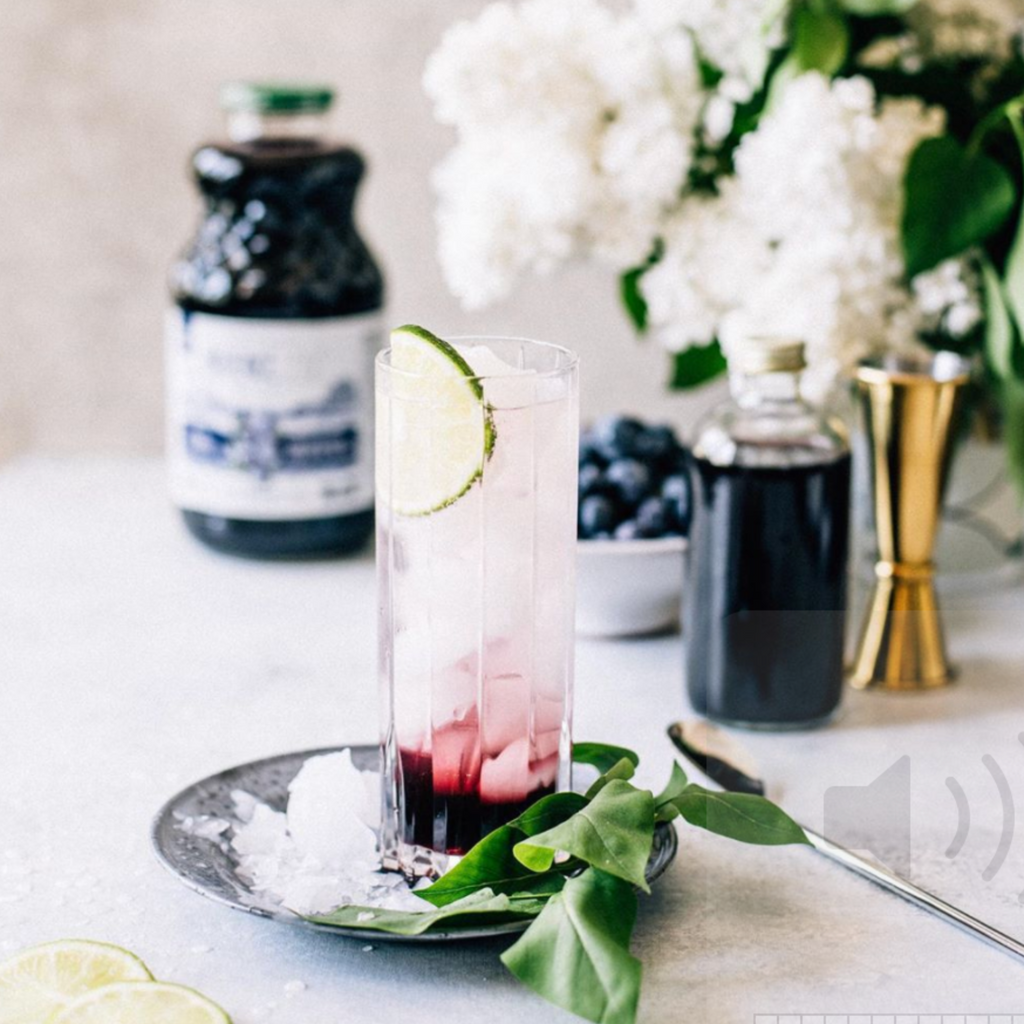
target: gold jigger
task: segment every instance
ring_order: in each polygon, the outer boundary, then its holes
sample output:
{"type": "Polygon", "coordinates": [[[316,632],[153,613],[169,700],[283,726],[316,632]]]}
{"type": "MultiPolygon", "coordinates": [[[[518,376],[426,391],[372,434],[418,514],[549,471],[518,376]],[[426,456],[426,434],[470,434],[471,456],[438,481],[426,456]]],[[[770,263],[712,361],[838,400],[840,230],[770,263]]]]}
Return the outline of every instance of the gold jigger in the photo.
{"type": "Polygon", "coordinates": [[[951,672],[946,655],[940,614],[935,594],[932,556],[946,482],[970,372],[970,363],[954,353],[942,352],[930,357],[870,359],[859,364],[857,379],[868,433],[876,533],[880,560],[850,679],[853,687],[906,691],[942,687],[950,682],[951,672]]]}

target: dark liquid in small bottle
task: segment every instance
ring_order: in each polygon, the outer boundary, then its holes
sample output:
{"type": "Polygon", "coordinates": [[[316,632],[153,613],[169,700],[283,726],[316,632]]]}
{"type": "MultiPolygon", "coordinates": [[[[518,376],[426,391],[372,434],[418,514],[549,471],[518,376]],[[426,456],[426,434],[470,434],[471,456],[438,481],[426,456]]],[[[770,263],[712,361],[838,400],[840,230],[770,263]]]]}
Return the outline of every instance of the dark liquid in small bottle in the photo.
{"type": "MultiPolygon", "coordinates": [[[[174,297],[183,311],[269,319],[310,319],[366,313],[380,308],[384,296],[382,275],[355,228],[352,214],[356,190],[364,171],[364,162],[355,150],[310,139],[262,139],[245,144],[203,145],[192,158],[195,177],[206,203],[206,213],[197,236],[174,269],[174,297]]],[[[300,556],[347,553],[364,545],[373,530],[373,509],[369,508],[349,514],[316,518],[263,520],[222,517],[187,508],[182,510],[187,527],[197,538],[222,551],[264,557],[300,556]]]]}
{"type": "Polygon", "coordinates": [[[839,703],[842,687],[850,480],[850,456],[846,455],[828,463],[777,468],[721,467],[699,458],[693,458],[694,516],[690,534],[688,590],[686,605],[687,680],[690,698],[695,710],[725,722],[758,725],[811,723],[829,717],[839,703]]]}
{"type": "Polygon", "coordinates": [[[495,803],[482,801],[477,778],[475,785],[465,785],[460,792],[443,792],[435,787],[432,757],[428,754],[402,750],[400,754],[404,792],[403,841],[453,855],[463,855],[486,835],[517,817],[540,798],[555,793],[555,786],[539,787],[521,801],[495,803]]]}

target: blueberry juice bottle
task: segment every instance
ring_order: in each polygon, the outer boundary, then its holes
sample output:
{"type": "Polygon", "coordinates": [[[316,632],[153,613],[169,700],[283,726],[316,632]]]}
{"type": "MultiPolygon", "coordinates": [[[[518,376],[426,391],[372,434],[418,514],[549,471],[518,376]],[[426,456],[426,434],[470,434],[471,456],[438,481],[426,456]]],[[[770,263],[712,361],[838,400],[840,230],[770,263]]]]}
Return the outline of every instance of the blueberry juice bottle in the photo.
{"type": "Polygon", "coordinates": [[[685,613],[686,674],[690,700],[696,711],[728,724],[765,729],[808,726],[827,720],[838,706],[842,693],[851,459],[844,427],[800,399],[799,375],[804,366],[803,345],[779,339],[757,339],[731,358],[731,398],[698,423],[691,461],[693,512],[689,543],[685,613]]]}
{"type": "Polygon", "coordinates": [[[192,155],[193,174],[205,205],[198,232],[172,270],[173,305],[167,325],[167,442],[171,495],[193,535],[218,550],[256,557],[314,556],[350,552],[365,544],[373,529],[373,361],[382,337],[383,276],[353,224],[353,205],[365,162],[354,149],[325,139],[323,122],[334,98],[331,89],[234,83],[225,88],[221,99],[228,116],[228,141],[205,144],[192,155]]]}

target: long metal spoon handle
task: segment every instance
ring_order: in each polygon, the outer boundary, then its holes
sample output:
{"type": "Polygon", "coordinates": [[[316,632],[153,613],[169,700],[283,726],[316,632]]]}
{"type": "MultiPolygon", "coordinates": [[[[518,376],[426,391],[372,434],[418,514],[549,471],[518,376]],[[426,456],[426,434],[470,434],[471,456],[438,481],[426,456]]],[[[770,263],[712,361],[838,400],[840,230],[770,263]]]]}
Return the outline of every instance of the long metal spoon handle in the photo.
{"type": "Polygon", "coordinates": [[[823,836],[805,828],[805,833],[816,850],[854,872],[895,894],[948,921],[965,931],[985,940],[995,946],[1024,960],[1024,944],[1003,933],[885,868],[872,862],[829,840],[823,836]]]}

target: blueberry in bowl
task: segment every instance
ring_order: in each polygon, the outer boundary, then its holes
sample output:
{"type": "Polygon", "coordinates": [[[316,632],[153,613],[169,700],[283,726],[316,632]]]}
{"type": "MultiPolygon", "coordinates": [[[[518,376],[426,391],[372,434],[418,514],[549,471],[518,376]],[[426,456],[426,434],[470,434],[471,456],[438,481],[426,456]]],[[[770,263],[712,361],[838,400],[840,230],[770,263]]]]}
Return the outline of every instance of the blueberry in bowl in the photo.
{"type": "Polygon", "coordinates": [[[623,636],[662,632],[678,625],[682,590],[683,554],[690,523],[691,485],[687,469],[687,453],[671,426],[649,425],[636,418],[618,415],[604,417],[582,432],[579,457],[578,572],[577,630],[590,636],[623,636]]]}

